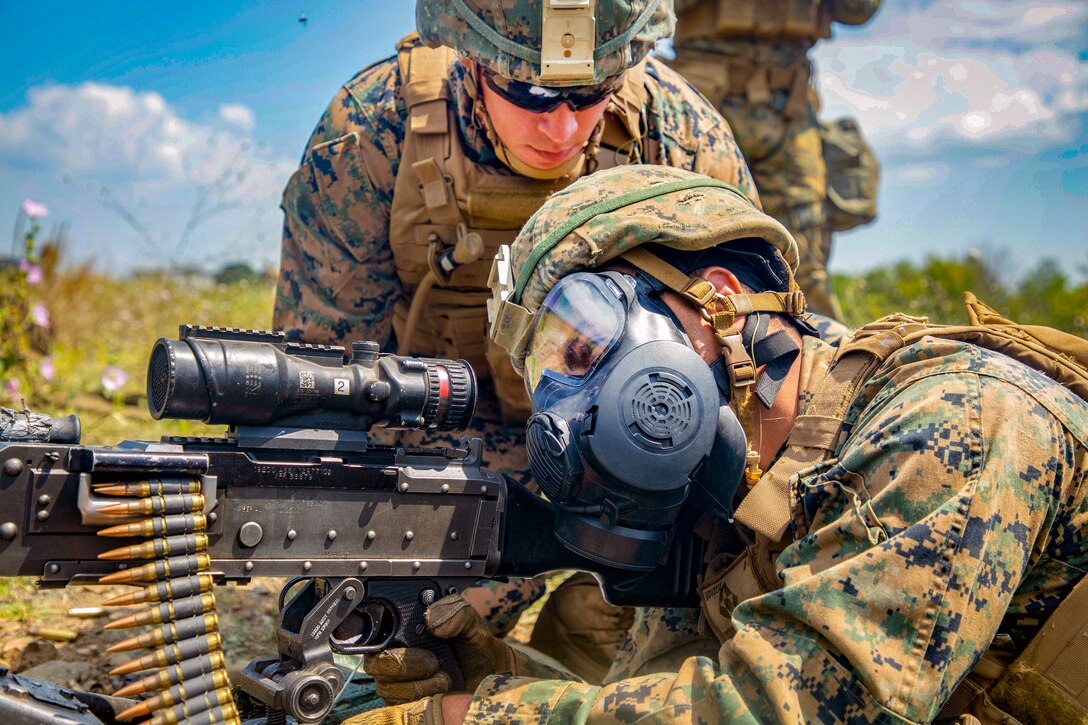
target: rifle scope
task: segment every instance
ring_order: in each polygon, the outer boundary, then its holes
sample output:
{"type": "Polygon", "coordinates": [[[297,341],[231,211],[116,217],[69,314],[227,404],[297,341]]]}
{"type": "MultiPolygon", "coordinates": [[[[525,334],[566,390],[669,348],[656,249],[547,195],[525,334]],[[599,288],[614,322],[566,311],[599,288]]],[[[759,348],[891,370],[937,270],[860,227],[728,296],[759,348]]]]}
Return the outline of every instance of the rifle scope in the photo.
{"type": "Polygon", "coordinates": [[[380,352],[376,342],[353,342],[350,360],[344,362],[344,348],[286,342],[282,333],[182,325],[179,340],[160,338],[156,343],[149,359],[147,382],[148,405],[153,418],[195,419],[214,424],[368,430],[373,427],[460,430],[468,426],[476,405],[476,381],[472,370],[466,361],[407,357],[380,352]]]}

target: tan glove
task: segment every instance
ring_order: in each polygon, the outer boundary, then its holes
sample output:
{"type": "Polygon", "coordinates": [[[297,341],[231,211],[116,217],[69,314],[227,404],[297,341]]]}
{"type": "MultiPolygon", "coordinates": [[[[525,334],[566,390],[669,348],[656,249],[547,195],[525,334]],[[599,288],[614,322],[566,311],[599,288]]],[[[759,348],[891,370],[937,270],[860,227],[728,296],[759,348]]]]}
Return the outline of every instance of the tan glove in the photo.
{"type": "Polygon", "coordinates": [[[346,720],[342,721],[342,725],[443,725],[441,701],[442,695],[437,695],[425,699],[394,706],[389,706],[356,714],[346,720]]]}
{"type": "MultiPolygon", "coordinates": [[[[461,595],[450,595],[432,604],[427,610],[425,616],[428,627],[435,636],[447,640],[464,680],[467,691],[471,694],[485,677],[491,674],[516,674],[515,654],[511,648],[492,634],[483,619],[461,595]]],[[[450,691],[452,680],[448,673],[440,670],[437,657],[429,651],[421,648],[397,648],[364,657],[363,669],[375,679],[376,693],[387,703],[402,703],[450,691]]]]}

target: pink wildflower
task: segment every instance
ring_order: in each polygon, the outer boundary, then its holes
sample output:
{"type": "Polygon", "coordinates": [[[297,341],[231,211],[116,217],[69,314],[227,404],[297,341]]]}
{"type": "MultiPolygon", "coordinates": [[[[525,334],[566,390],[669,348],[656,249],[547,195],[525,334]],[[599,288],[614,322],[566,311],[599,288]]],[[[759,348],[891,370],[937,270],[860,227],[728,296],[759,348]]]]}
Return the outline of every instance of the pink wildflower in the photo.
{"type": "Polygon", "coordinates": [[[26,276],[26,282],[31,285],[36,285],[41,283],[44,278],[42,270],[40,266],[33,264],[26,260],[22,260],[19,266],[20,270],[24,272],[26,276]]]}
{"type": "Polygon", "coordinates": [[[46,356],[39,362],[39,372],[43,379],[47,381],[51,381],[55,378],[56,370],[52,356],[46,356]]]}
{"type": "Polygon", "coordinates": [[[32,219],[43,217],[49,214],[47,206],[37,201],[30,199],[25,199],[22,203],[21,207],[26,216],[32,219]]]}
{"type": "Polygon", "coordinates": [[[128,374],[122,369],[113,365],[109,365],[104,369],[101,379],[101,383],[104,390],[109,393],[114,393],[121,389],[128,381],[128,374]]]}
{"type": "Polygon", "coordinates": [[[5,392],[11,395],[14,395],[18,393],[20,389],[20,383],[18,379],[13,378],[6,381],[4,388],[5,392]]]}
{"type": "Polygon", "coordinates": [[[30,316],[33,323],[38,326],[46,329],[50,328],[51,324],[50,316],[47,308],[42,303],[36,303],[31,307],[30,316]]]}
{"type": "Polygon", "coordinates": [[[48,330],[50,325],[49,316],[49,311],[46,307],[40,303],[36,303],[33,307],[30,307],[30,321],[34,322],[40,328],[44,328],[48,330]]]}

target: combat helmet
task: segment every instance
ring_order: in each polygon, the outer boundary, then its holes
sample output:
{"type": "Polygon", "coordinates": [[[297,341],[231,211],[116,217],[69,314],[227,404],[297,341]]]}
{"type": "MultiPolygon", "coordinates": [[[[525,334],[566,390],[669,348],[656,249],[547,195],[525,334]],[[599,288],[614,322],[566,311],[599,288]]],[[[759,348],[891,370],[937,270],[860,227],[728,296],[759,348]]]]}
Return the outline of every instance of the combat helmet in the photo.
{"type": "Polygon", "coordinates": [[[520,175],[538,179],[555,179],[580,176],[595,157],[604,129],[603,118],[579,154],[552,169],[540,169],[525,162],[509,151],[498,135],[481,99],[475,67],[489,74],[489,82],[559,88],[575,86],[623,86],[625,71],[642,62],[657,41],[672,34],[676,22],[669,0],[417,0],[416,15],[418,34],[425,45],[452,47],[473,64],[474,70],[465,76],[465,90],[472,103],[472,116],[486,135],[500,161],[520,175]]]}
{"type": "Polygon", "coordinates": [[[670,0],[505,0],[499,2],[480,0],[419,0],[416,7],[416,23],[420,38],[430,47],[445,46],[458,50],[494,74],[517,81],[546,86],[596,85],[640,63],[653,48],[657,40],[671,36],[676,24],[670,0]]]}
{"type": "MultiPolygon", "coordinates": [[[[594,268],[619,257],[641,268],[648,257],[636,249],[648,243],[683,251],[702,250],[745,239],[761,239],[770,245],[788,275],[787,290],[777,294],[782,303],[775,309],[759,310],[803,314],[804,300],[792,275],[799,261],[796,242],[781,223],[756,208],[743,192],[730,184],[677,168],[652,165],[629,165],[596,172],[553,194],[528,221],[511,245],[500,248],[489,279],[493,297],[489,302],[490,336],[510,353],[514,368],[522,371],[527,341],[537,309],[557,280],[570,273],[594,268]]],[[[706,284],[676,291],[703,307],[715,300],[703,300],[706,284]]],[[[734,307],[733,315],[758,310],[735,298],[758,295],[737,295],[726,300],[725,307],[734,307]]],[[[659,266],[647,273],[659,278],[672,288],[673,275],[659,266]]],[[[677,271],[689,287],[687,275],[677,271]]]]}
{"type": "MultiPolygon", "coordinates": [[[[798,263],[797,244],[781,223],[760,211],[740,189],[721,181],[676,168],[648,165],[629,165],[596,172],[553,194],[525,225],[512,244],[499,249],[488,281],[494,295],[488,303],[491,338],[509,352],[514,369],[522,373],[537,313],[548,292],[564,275],[601,266],[610,260],[619,258],[678,294],[708,321],[722,350],[732,405],[750,441],[753,389],[768,408],[770,404],[753,383],[760,361],[752,357],[766,331],[758,313],[782,313],[793,316],[801,329],[810,329],[804,320],[805,300],[792,275],[798,263]],[[687,252],[728,247],[755,239],[764,242],[760,246],[780,271],[781,289],[724,296],[707,280],[690,276],[648,249],[646,245],[687,252]],[[747,315],[748,323],[742,332],[733,327],[737,315],[747,315]]],[[[758,479],[758,454],[749,453],[749,474],[758,479]]]]}

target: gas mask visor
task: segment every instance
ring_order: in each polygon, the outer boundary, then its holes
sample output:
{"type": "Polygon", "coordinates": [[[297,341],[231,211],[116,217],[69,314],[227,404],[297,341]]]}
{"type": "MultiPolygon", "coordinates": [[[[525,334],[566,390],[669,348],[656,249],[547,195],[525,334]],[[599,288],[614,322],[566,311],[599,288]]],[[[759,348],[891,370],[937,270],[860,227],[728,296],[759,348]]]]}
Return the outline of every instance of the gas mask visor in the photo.
{"type": "Polygon", "coordinates": [[[528,391],[531,396],[544,375],[576,386],[583,382],[596,365],[615,345],[623,331],[626,317],[622,294],[615,288],[609,289],[603,279],[597,275],[581,273],[570,276],[557,285],[545,299],[539,311],[525,364],[525,378],[528,391]]]}
{"type": "Polygon", "coordinates": [[[595,561],[624,569],[651,570],[665,560],[677,517],[720,436],[720,411],[732,416],[721,397],[716,378],[648,284],[619,272],[571,274],[560,280],[543,301],[534,326],[525,362],[526,380],[535,411],[527,423],[527,447],[531,470],[541,490],[557,506],[556,535],[567,547],[595,561]]]}

